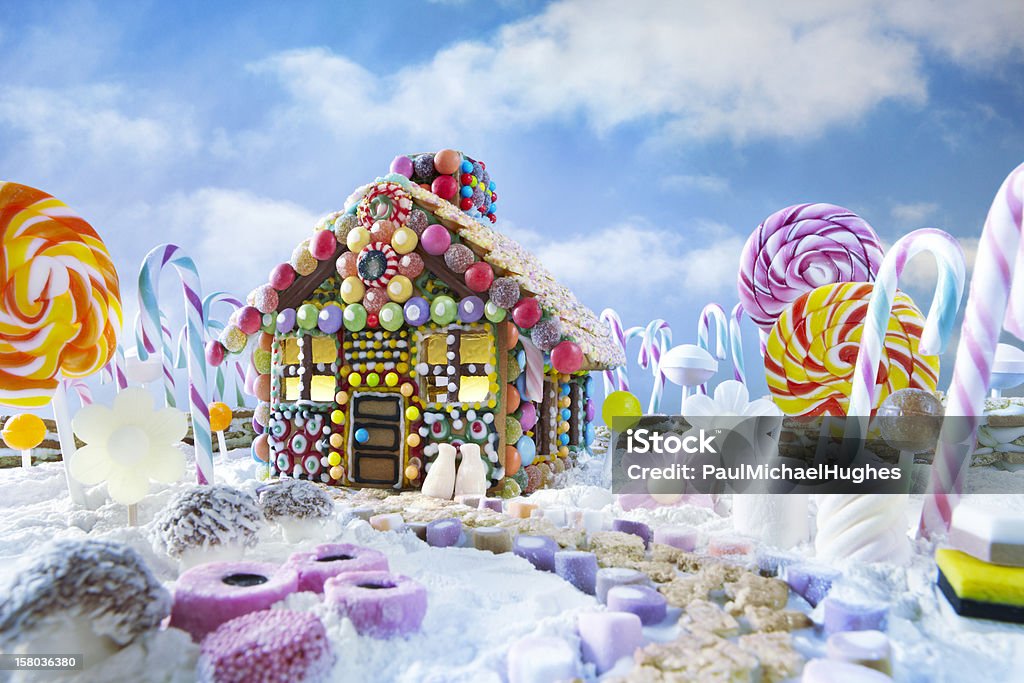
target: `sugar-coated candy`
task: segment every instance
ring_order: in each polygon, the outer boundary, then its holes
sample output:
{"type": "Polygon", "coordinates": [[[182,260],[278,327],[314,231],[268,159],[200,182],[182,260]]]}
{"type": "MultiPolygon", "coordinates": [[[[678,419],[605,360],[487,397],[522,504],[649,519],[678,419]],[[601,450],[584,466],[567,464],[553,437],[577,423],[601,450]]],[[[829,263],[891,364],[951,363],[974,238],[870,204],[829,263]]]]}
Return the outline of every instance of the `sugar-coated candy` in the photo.
{"type": "Polygon", "coordinates": [[[499,483],[496,491],[497,495],[504,499],[515,498],[523,493],[523,488],[520,483],[515,480],[512,476],[505,476],[499,483]]]}
{"type": "Polygon", "coordinates": [[[462,524],[458,517],[431,521],[426,528],[426,542],[430,545],[436,547],[449,547],[457,544],[462,532],[462,524]]]}
{"type": "Polygon", "coordinates": [[[396,228],[395,224],[389,220],[380,220],[374,222],[370,228],[371,242],[378,242],[389,243],[394,235],[396,228]]]}
{"type": "Polygon", "coordinates": [[[251,612],[266,609],[298,589],[298,573],[292,568],[265,562],[213,562],[194,567],[181,574],[175,584],[170,626],[188,631],[196,642],[225,622],[251,612]]]}
{"type": "Polygon", "coordinates": [[[388,571],[388,562],[386,556],[379,551],[350,544],[329,543],[316,546],[312,551],[292,553],[286,564],[298,572],[298,590],[323,593],[323,587],[326,580],[339,574],[358,571],[388,571]]]}
{"type": "Polygon", "coordinates": [[[335,219],[334,226],[334,231],[337,241],[342,244],[347,244],[347,237],[350,231],[358,225],[357,217],[353,214],[347,213],[335,219]]]}
{"type": "Polygon", "coordinates": [[[263,515],[252,496],[240,490],[224,484],[190,487],[176,495],[156,517],[154,524],[157,545],[172,557],[180,558],[190,551],[201,552],[221,546],[254,546],[258,540],[258,533],[264,520],[263,515]]]}
{"type": "Polygon", "coordinates": [[[366,288],[362,303],[368,313],[378,314],[383,305],[387,303],[389,299],[388,295],[384,288],[376,286],[371,286],[366,288]]]}
{"type": "Polygon", "coordinates": [[[410,279],[416,279],[423,271],[424,265],[421,256],[415,253],[408,253],[401,256],[398,262],[398,273],[410,279]]]}
{"type": "Polygon", "coordinates": [[[596,590],[596,576],[598,568],[596,554],[583,551],[564,550],[555,553],[555,572],[562,578],[584,593],[594,595],[596,590]]]}
{"type": "Polygon", "coordinates": [[[460,169],[462,162],[462,155],[456,150],[446,148],[437,152],[433,158],[433,163],[437,172],[441,174],[452,174],[460,169]]]}
{"type": "Polygon", "coordinates": [[[467,286],[472,290],[476,292],[487,292],[494,280],[494,272],[492,267],[488,262],[480,261],[473,264],[466,269],[464,277],[467,286]]]}
{"type": "Polygon", "coordinates": [[[518,535],[513,542],[513,553],[529,561],[537,570],[554,572],[554,557],[559,548],[558,544],[551,538],[546,536],[518,535]]]}
{"type": "Polygon", "coordinates": [[[644,542],[645,547],[649,547],[652,540],[652,533],[651,529],[647,524],[638,521],[623,519],[614,519],[612,522],[612,530],[635,535],[641,538],[644,542]]]}
{"type": "Polygon", "coordinates": [[[543,351],[549,351],[555,347],[561,340],[562,328],[560,322],[556,319],[550,318],[539,321],[535,324],[530,331],[530,337],[533,344],[543,351]]]}
{"type": "Polygon", "coordinates": [[[531,328],[540,321],[542,314],[542,310],[540,305],[536,298],[532,297],[528,297],[520,300],[512,309],[512,317],[517,326],[525,330],[531,328]]]}
{"type": "Polygon", "coordinates": [[[449,246],[444,253],[444,257],[445,263],[449,270],[459,274],[465,273],[466,269],[476,261],[476,257],[472,250],[460,242],[449,246]]]}
{"type": "Polygon", "coordinates": [[[508,443],[516,443],[523,435],[523,429],[519,421],[513,416],[510,415],[506,417],[505,434],[507,444],[508,443]]]}
{"type": "Polygon", "coordinates": [[[307,239],[302,241],[294,250],[289,262],[299,276],[309,275],[316,269],[317,261],[310,252],[310,240],[307,239]]]}
{"type": "Polygon", "coordinates": [[[635,614],[623,612],[588,612],[577,616],[577,630],[580,637],[583,660],[594,665],[599,676],[614,667],[619,660],[631,656],[643,643],[642,625],[639,617],[635,614]]]}
{"type": "Polygon", "coordinates": [[[425,251],[429,254],[438,256],[444,253],[451,244],[451,234],[443,225],[435,224],[427,227],[421,235],[421,243],[425,251]]]}
{"type": "Polygon", "coordinates": [[[404,155],[399,155],[394,158],[391,163],[389,168],[390,172],[404,176],[411,179],[414,173],[414,165],[412,159],[404,155]]]}
{"type": "Polygon", "coordinates": [[[377,638],[385,638],[408,635],[419,630],[427,609],[427,592],[423,586],[409,577],[394,574],[384,571],[367,571],[340,574],[327,580],[324,585],[325,601],[342,615],[350,619],[359,634],[377,638]]]}
{"type": "Polygon", "coordinates": [[[244,332],[235,325],[230,324],[221,331],[219,336],[219,340],[226,350],[232,353],[237,353],[244,349],[248,339],[244,332]]]}
{"type": "Polygon", "coordinates": [[[620,585],[610,589],[607,594],[607,605],[610,610],[636,614],[644,625],[651,625],[659,623],[666,618],[667,610],[667,600],[660,592],[647,586],[639,585],[620,585]]]}
{"type": "Polygon", "coordinates": [[[276,290],[282,291],[290,287],[296,277],[295,269],[289,263],[283,263],[274,267],[271,271],[269,277],[269,284],[276,290]]]}
{"type": "Polygon", "coordinates": [[[500,513],[503,511],[503,500],[500,498],[482,498],[479,502],[478,509],[488,509],[500,513]]]}
{"type": "Polygon", "coordinates": [[[269,403],[261,402],[256,407],[254,410],[254,420],[265,428],[269,422],[271,410],[269,403]]]}
{"type": "Polygon", "coordinates": [[[220,626],[202,641],[197,670],[200,679],[214,683],[270,683],[274,681],[323,681],[336,661],[322,623],[313,613],[281,609],[253,612],[234,619],[220,626]]]}
{"type": "Polygon", "coordinates": [[[400,513],[387,513],[383,514],[378,514],[370,517],[368,521],[373,528],[379,531],[401,530],[404,526],[404,520],[400,513]]]}
{"type": "Polygon", "coordinates": [[[277,291],[267,283],[258,287],[250,292],[247,298],[247,303],[255,307],[262,313],[268,313],[275,312],[277,308],[279,299],[277,291]]]}
{"type": "Polygon", "coordinates": [[[413,209],[407,221],[406,226],[413,230],[418,235],[422,235],[422,232],[426,229],[429,224],[429,219],[426,213],[419,209],[413,209]]]}
{"type": "Polygon", "coordinates": [[[887,675],[876,670],[856,664],[830,659],[811,659],[804,667],[800,683],[891,683],[892,679],[887,675]]]}
{"type": "Polygon", "coordinates": [[[579,680],[579,668],[576,649],[560,638],[553,637],[528,636],[513,643],[508,652],[508,683],[547,683],[579,680]]]}
{"type": "Polygon", "coordinates": [[[506,309],[510,309],[519,301],[520,295],[520,286],[512,277],[499,277],[494,280],[489,289],[489,299],[497,306],[506,309]]]}
{"type": "Polygon", "coordinates": [[[708,554],[717,557],[722,557],[740,555],[748,555],[753,552],[753,544],[752,540],[744,537],[727,535],[719,535],[709,539],[707,550],[708,554]]]}
{"type": "Polygon", "coordinates": [[[413,160],[414,170],[414,179],[420,183],[430,183],[438,174],[434,164],[434,155],[430,153],[417,155],[413,160]]]}
{"type": "Polygon", "coordinates": [[[783,578],[793,591],[805,599],[812,607],[816,607],[829,593],[834,582],[841,578],[841,572],[828,566],[808,563],[798,563],[787,566],[783,573],[783,578]]]}
{"type": "Polygon", "coordinates": [[[828,638],[826,645],[826,652],[829,659],[847,662],[863,666],[891,675],[892,671],[891,660],[892,652],[888,636],[884,633],[874,630],[864,630],[835,633],[828,638]]]}
{"type": "Polygon", "coordinates": [[[351,252],[345,252],[336,260],[336,269],[339,275],[343,278],[354,277],[358,275],[358,254],[351,252]]]}
{"type": "Polygon", "coordinates": [[[634,569],[615,567],[606,567],[598,570],[595,581],[595,594],[599,602],[603,604],[607,602],[608,591],[617,586],[638,585],[648,585],[650,580],[647,574],[634,569]]]}
{"type": "Polygon", "coordinates": [[[501,527],[479,527],[473,530],[473,544],[476,549],[481,550],[489,551],[495,554],[500,554],[512,551],[512,537],[509,529],[501,527]]]}
{"type": "Polygon", "coordinates": [[[824,627],[827,634],[849,631],[874,630],[883,631],[887,630],[889,607],[884,604],[863,604],[851,602],[831,596],[825,598],[823,602],[824,610],[824,627]]]}
{"type": "Polygon", "coordinates": [[[514,518],[527,519],[531,517],[533,512],[538,509],[538,505],[524,500],[513,500],[508,503],[506,513],[514,518]]]}
{"type": "MultiPolygon", "coordinates": [[[[537,466],[535,465],[527,465],[524,469],[527,479],[527,484],[524,488],[524,493],[532,493],[542,487],[543,482],[543,478],[537,466]]],[[[524,449],[520,447],[520,442],[517,440],[517,449],[522,457],[524,449]]],[[[530,438],[524,435],[519,441],[530,438]]]]}

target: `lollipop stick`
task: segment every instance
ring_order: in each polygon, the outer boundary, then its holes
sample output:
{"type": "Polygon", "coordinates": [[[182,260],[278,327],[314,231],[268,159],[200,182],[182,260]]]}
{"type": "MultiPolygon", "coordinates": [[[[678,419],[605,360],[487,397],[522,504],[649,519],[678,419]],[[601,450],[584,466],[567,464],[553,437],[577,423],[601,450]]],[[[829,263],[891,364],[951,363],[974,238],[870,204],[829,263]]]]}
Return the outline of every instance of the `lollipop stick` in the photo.
{"type": "Polygon", "coordinates": [[[133,527],[138,526],[137,504],[129,504],[127,507],[128,525],[133,527]]]}
{"type": "Polygon", "coordinates": [[[84,490],[81,484],[70,475],[70,461],[76,450],[65,388],[63,382],[58,381],[51,403],[54,414],[60,448],[70,495],[73,503],[83,506],[87,505],[84,490]]]}
{"type": "Polygon", "coordinates": [[[21,451],[21,455],[22,467],[31,467],[32,463],[31,457],[32,451],[31,449],[25,449],[21,451]]]}
{"type": "Polygon", "coordinates": [[[228,450],[227,448],[223,431],[216,432],[218,441],[218,445],[219,449],[222,459],[226,459],[228,450]]]}

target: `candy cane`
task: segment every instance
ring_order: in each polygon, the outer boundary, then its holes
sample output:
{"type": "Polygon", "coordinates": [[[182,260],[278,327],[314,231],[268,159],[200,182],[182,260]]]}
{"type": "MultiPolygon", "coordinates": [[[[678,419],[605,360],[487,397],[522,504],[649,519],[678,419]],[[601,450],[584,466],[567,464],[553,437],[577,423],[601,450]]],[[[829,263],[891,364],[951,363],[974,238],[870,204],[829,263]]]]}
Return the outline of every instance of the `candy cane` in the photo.
{"type": "MultiPolygon", "coordinates": [[[[620,318],[616,311],[610,308],[606,308],[601,313],[599,319],[608,325],[612,338],[622,350],[624,358],[625,357],[627,342],[627,337],[620,318]]],[[[603,371],[605,396],[617,390],[629,391],[628,376],[624,367],[619,367],[603,371]]]]}
{"type": "Polygon", "coordinates": [[[114,380],[117,392],[122,390],[128,386],[128,382],[125,367],[126,363],[125,358],[124,346],[119,342],[115,348],[114,356],[102,370],[100,381],[104,385],[114,380]]]}
{"type": "Polygon", "coordinates": [[[187,328],[189,399],[197,466],[197,479],[200,484],[214,483],[212,442],[209,422],[204,337],[205,323],[202,306],[201,282],[194,263],[177,245],[163,244],[153,249],[146,257],[139,275],[138,286],[142,334],[138,344],[139,357],[144,360],[157,349],[153,341],[160,332],[160,310],[158,306],[159,277],[166,265],[174,268],[182,284],[187,328]]]}
{"type": "MultiPolygon", "coordinates": [[[[728,319],[723,308],[715,303],[707,303],[701,312],[698,324],[698,347],[709,351],[710,318],[714,317],[716,328],[716,351],[715,356],[717,360],[726,360],[726,344],[729,326],[728,319]]],[[[707,395],[707,383],[699,385],[698,390],[700,394],[707,395]]]]}
{"type": "Polygon", "coordinates": [[[670,325],[663,319],[655,319],[648,324],[644,330],[638,362],[642,368],[651,368],[654,378],[654,384],[649,402],[647,414],[657,414],[660,409],[660,404],[663,396],[666,377],[661,370],[661,358],[672,344],[672,334],[670,325]]]}
{"type": "Polygon", "coordinates": [[[63,382],[66,390],[70,391],[74,391],[78,398],[82,407],[92,404],[93,398],[91,390],[84,380],[80,378],[65,378],[63,382]]]}
{"type": "MultiPolygon", "coordinates": [[[[226,326],[221,322],[213,319],[211,312],[212,307],[220,302],[231,306],[232,314],[244,305],[242,301],[227,292],[219,291],[207,295],[203,301],[203,312],[206,323],[206,331],[208,339],[217,339],[217,334],[226,326]]],[[[186,339],[187,323],[179,330],[175,366],[179,368],[186,368],[187,348],[186,339]]],[[[222,401],[226,384],[225,367],[223,363],[216,367],[214,375],[214,395],[217,401],[222,401]]],[[[239,361],[232,361],[237,365],[239,361]]]]}
{"type": "MultiPolygon", "coordinates": [[[[165,403],[166,407],[176,407],[176,383],[174,373],[176,367],[185,367],[176,365],[173,353],[173,348],[171,340],[171,332],[164,311],[159,311],[160,327],[160,347],[165,403]]],[[[136,314],[135,321],[135,332],[139,360],[146,360],[148,354],[143,356],[143,349],[145,345],[143,340],[144,332],[142,321],[143,316],[141,311],[136,314]]]]}
{"type": "Polygon", "coordinates": [[[955,362],[940,439],[932,466],[928,494],[925,498],[919,532],[926,537],[947,530],[954,509],[961,497],[963,474],[970,461],[990,384],[993,361],[1002,326],[1019,338],[1024,339],[1024,279],[1013,277],[1015,267],[1024,269],[1024,242],[1020,239],[1024,225],[1024,163],[1012,171],[1000,187],[987,216],[980,240],[955,362]]]}
{"type": "Polygon", "coordinates": [[[741,303],[737,303],[732,310],[729,325],[729,338],[734,374],[734,379],[746,385],[745,364],[743,354],[742,333],[740,324],[744,314],[744,310],[741,303]]]}

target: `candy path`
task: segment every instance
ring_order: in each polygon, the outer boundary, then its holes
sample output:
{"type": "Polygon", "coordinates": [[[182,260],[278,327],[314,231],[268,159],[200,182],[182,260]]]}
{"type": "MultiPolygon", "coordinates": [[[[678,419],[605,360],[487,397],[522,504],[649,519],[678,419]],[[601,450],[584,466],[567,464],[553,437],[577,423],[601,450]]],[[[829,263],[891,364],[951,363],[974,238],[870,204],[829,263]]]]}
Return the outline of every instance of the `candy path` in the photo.
{"type": "MultiPolygon", "coordinates": [[[[427,587],[430,604],[421,632],[404,641],[375,640],[356,635],[351,624],[326,613],[312,594],[298,594],[287,600],[288,608],[318,611],[341,663],[335,670],[335,681],[501,681],[506,673],[506,652],[511,643],[526,635],[557,636],[575,644],[574,619],[578,613],[599,608],[593,597],[582,594],[551,573],[536,571],[523,559],[509,554],[494,556],[468,548],[430,548],[411,533],[376,532],[364,521],[349,521],[337,540],[381,550],[397,572],[413,577],[427,587]]],[[[1012,680],[1014,663],[1024,658],[1024,627],[954,617],[934,587],[934,562],[919,554],[907,570],[886,565],[847,568],[846,578],[833,589],[838,596],[885,601],[892,605],[889,632],[894,641],[896,681],[971,680],[974,672],[985,670],[989,681],[1012,680]]],[[[47,540],[83,536],[116,540],[136,547],[161,579],[169,584],[178,574],[173,562],[153,551],[148,536],[154,514],[184,485],[160,486],[139,505],[139,528],[124,527],[124,507],[106,503],[96,511],[72,510],[66,496],[59,464],[49,462],[28,470],[14,469],[0,472],[0,586],[18,570],[18,561],[30,558],[47,540]]],[[[192,680],[196,649],[181,632],[161,631],[123,650],[91,674],[107,680],[192,680]]],[[[596,480],[594,467],[581,467],[567,488],[541,491],[530,499],[542,505],[571,505],[599,510],[607,523],[623,513],[612,505],[609,492],[587,484],[596,480]]],[[[732,535],[728,520],[698,506],[633,511],[625,515],[652,525],[683,524],[698,528],[705,539],[732,535]]],[[[231,450],[229,462],[218,462],[218,479],[250,491],[258,485],[248,450],[231,450]]],[[[279,530],[267,532],[249,558],[280,563],[295,550],[306,550],[313,543],[285,544],[279,530]]],[[[1024,473],[989,472],[984,483],[988,490],[1020,490],[1024,473]]],[[[821,649],[821,641],[809,629],[795,633],[797,648],[807,655],[821,649]]],[[[987,501],[1024,509],[1024,496],[987,495],[987,501]]],[[[645,638],[673,638],[676,626],[645,627],[645,638]]],[[[922,500],[916,498],[908,514],[917,515],[922,500]]]]}

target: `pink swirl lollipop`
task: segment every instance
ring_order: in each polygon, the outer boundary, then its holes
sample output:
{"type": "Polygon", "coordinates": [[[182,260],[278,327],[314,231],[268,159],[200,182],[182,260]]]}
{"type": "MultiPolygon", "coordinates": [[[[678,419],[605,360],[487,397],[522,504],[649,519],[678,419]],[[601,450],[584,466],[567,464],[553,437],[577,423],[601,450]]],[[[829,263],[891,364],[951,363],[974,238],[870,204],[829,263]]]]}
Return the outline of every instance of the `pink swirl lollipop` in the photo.
{"type": "Polygon", "coordinates": [[[755,229],[745,244],[741,257],[738,285],[739,300],[752,321],[766,331],[770,331],[777,318],[789,305],[803,294],[823,285],[846,282],[872,282],[881,263],[883,252],[877,235],[868,223],[847,209],[829,204],[802,204],[788,207],[772,214],[755,229]]]}

